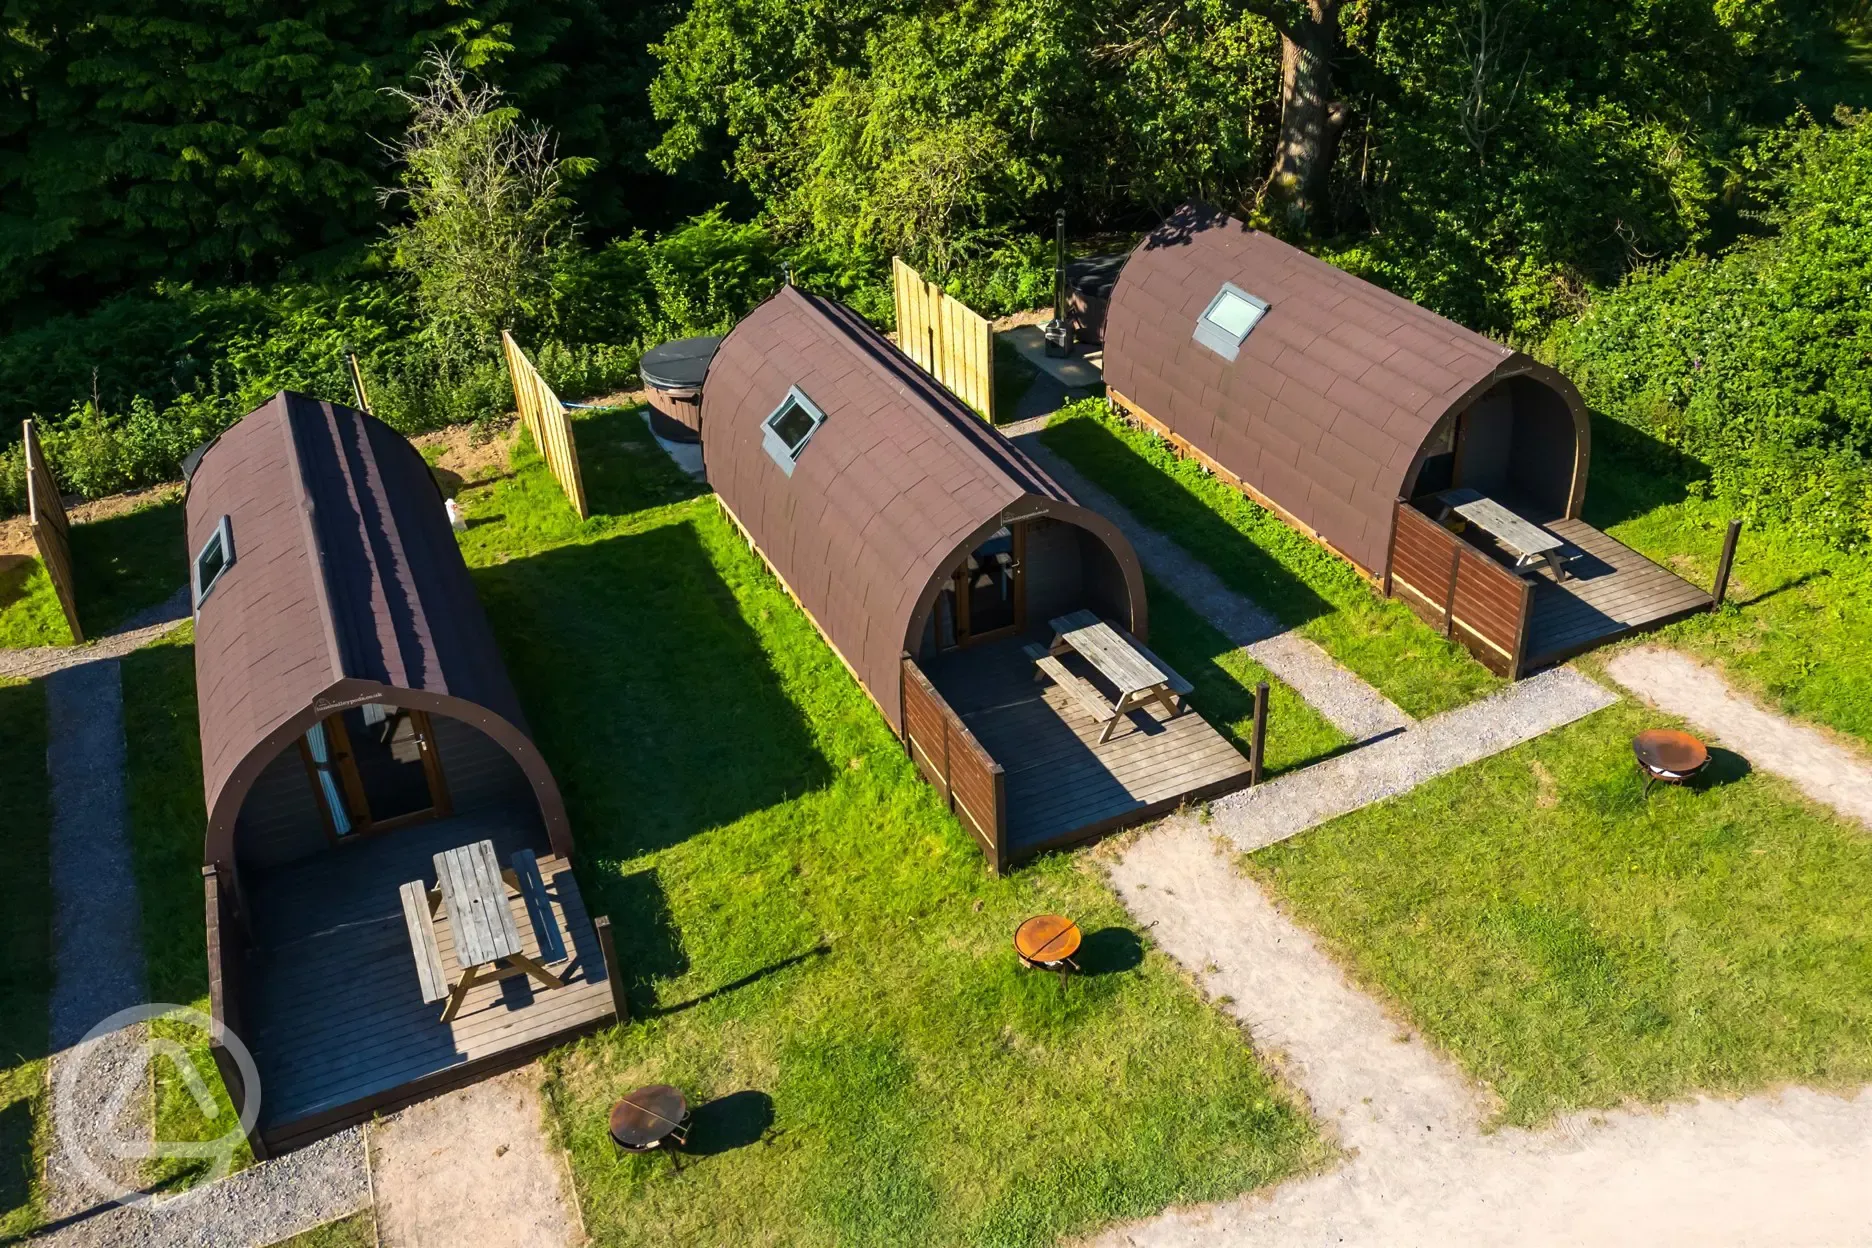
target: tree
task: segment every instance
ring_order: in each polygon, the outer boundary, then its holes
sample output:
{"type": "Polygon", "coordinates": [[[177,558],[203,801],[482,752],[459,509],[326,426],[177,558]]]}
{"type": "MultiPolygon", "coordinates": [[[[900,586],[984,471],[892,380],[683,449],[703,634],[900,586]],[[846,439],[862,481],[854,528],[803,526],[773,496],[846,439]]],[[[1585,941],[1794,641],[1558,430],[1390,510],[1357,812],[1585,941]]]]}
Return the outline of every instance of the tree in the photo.
{"type": "Polygon", "coordinates": [[[558,156],[552,133],[502,104],[502,92],[488,83],[473,84],[451,55],[431,52],[415,90],[389,92],[412,109],[407,131],[390,151],[402,170],[401,186],[381,191],[384,202],[406,201],[410,217],[392,228],[393,263],[414,278],[418,302],[438,343],[468,358],[486,351],[499,332],[545,314],[555,255],[572,242],[575,226],[564,190],[565,176],[578,170],[558,156]]]}
{"type": "Polygon", "coordinates": [[[1348,104],[1335,96],[1334,63],[1342,48],[1340,22],[1341,0],[1244,0],[1243,9],[1266,19],[1279,35],[1281,47],[1280,126],[1262,196],[1295,227],[1305,229],[1314,225],[1325,202],[1328,181],[1350,113],[1348,104]]]}

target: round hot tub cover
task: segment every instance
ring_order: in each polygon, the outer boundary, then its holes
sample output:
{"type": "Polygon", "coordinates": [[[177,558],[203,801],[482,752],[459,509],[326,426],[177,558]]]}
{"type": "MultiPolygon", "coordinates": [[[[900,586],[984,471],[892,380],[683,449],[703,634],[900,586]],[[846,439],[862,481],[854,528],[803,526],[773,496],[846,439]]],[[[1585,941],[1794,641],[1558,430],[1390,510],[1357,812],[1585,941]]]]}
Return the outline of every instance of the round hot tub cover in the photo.
{"type": "Polygon", "coordinates": [[[682,390],[698,388],[702,386],[710,364],[722,339],[719,335],[686,338],[663,343],[646,352],[640,359],[639,374],[646,386],[662,390],[682,390]]]}

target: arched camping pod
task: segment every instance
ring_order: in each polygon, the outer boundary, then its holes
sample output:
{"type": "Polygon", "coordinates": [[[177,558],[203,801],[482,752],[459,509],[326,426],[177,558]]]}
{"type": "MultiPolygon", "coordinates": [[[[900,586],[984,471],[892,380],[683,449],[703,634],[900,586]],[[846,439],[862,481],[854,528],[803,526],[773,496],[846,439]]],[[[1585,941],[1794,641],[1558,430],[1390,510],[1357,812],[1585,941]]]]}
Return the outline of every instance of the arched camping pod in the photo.
{"type": "Polygon", "coordinates": [[[1070,706],[1075,686],[1036,685],[1034,663],[1023,648],[1053,639],[1049,621],[1088,610],[1142,645],[1148,638],[1148,610],[1141,569],[1128,540],[1108,519],[1081,506],[1000,433],[988,426],[848,308],[787,286],[738,324],[716,350],[702,395],[701,430],[707,474],[722,504],[781,578],[999,867],[1040,848],[1077,840],[1155,811],[1166,795],[1123,778],[1146,751],[1192,750],[1198,762],[1181,777],[1200,788],[1236,777],[1240,757],[1194,714],[1170,718],[1171,731],[1124,733],[1088,752],[1080,739],[1100,730],[1070,706]],[[1057,766],[1029,768],[1024,757],[1038,757],[1035,733],[1057,736],[1057,766]]]}
{"type": "Polygon", "coordinates": [[[1299,530],[1326,545],[1505,674],[1518,675],[1609,639],[1708,606],[1708,596],[1582,522],[1590,455],[1590,416],[1575,386],[1555,370],[1204,206],[1187,204],[1133,250],[1112,292],[1105,333],[1104,374],[1112,402],[1214,467],[1299,530]]]}
{"type": "MultiPolygon", "coordinates": [[[[186,508],[195,610],[195,657],[207,821],[204,858],[211,919],[209,952],[216,1012],[252,1049],[266,1088],[255,1144],[265,1152],[315,1138],[379,1109],[525,1059],[559,1037],[612,1019],[615,1007],[568,861],[572,844],[563,799],[529,732],[426,462],[403,437],[361,412],[284,391],[191,458],[186,508]],[[403,884],[436,885],[435,854],[487,839],[503,869],[529,853],[541,872],[540,889],[510,898],[527,953],[549,964],[579,952],[564,985],[522,1002],[493,983],[471,989],[450,1023],[426,1000],[415,918],[404,913],[403,884]]],[[[448,915],[433,921],[445,977],[460,982],[448,915]]]]}

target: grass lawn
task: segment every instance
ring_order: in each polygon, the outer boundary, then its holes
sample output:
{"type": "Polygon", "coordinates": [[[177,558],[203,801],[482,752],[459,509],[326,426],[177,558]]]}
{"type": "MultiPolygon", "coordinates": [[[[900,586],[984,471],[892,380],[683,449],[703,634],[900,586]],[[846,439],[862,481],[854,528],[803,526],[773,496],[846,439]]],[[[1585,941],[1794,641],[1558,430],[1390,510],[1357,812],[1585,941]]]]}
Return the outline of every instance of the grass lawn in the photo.
{"type": "Polygon", "coordinates": [[[638,1021],[558,1051],[547,1060],[552,1121],[571,1154],[585,1218],[597,1243],[1036,1244],[1165,1206],[1250,1190],[1324,1160],[1328,1150],[1226,1018],[1203,1004],[1162,955],[1141,945],[1116,901],[1081,857],[1053,856],[1000,881],[914,770],[877,712],[727,521],[655,449],[634,412],[582,418],[577,427],[584,477],[597,516],[579,524],[529,450],[516,453],[514,477],[462,493],[473,524],[463,543],[537,736],[569,801],[587,900],[615,922],[638,1021]],[[621,1157],[604,1134],[608,1104],[635,1085],[671,1081],[703,1105],[683,1178],[673,1181],[661,1159],[621,1157]],[[1069,985],[1016,970],[1009,939],[1020,919],[1044,910],[1073,914],[1088,932],[1087,973],[1069,985]]]}
{"type": "Polygon", "coordinates": [[[1018,405],[1037,376],[1040,370],[1016,349],[1011,339],[998,333],[994,338],[993,381],[996,425],[1014,421],[1018,405]]]}
{"type": "Polygon", "coordinates": [[[43,689],[36,683],[0,683],[0,759],[6,760],[6,783],[0,786],[0,858],[6,865],[10,899],[0,910],[0,1242],[22,1238],[40,1223],[43,1215],[39,1157],[43,1151],[48,1106],[45,1087],[52,946],[49,859],[50,801],[45,767],[46,713],[43,689]]]}
{"type": "Polygon", "coordinates": [[[1225,583],[1258,603],[1383,692],[1408,714],[1421,717],[1462,705],[1503,685],[1458,645],[1434,633],[1400,603],[1381,599],[1348,564],[1304,537],[1238,491],[1204,472],[1194,461],[1179,459],[1165,442],[1110,414],[1103,399],[1071,404],[1055,416],[1041,435],[1044,442],[1146,523],[1174,537],[1179,544],[1209,565],[1225,583]]]}
{"type": "Polygon", "coordinates": [[[43,562],[32,556],[0,555],[0,649],[26,648],[72,644],[70,630],[43,562]]]}
{"type": "MultiPolygon", "coordinates": [[[[134,652],[123,660],[122,674],[127,756],[127,794],[134,861],[140,896],[149,987],[152,1001],[191,1006],[205,1014],[210,1008],[201,871],[205,819],[193,663],[192,626],[185,625],[162,641],[134,652]]],[[[155,1064],[155,1139],[165,1141],[214,1140],[230,1130],[234,1111],[208,1050],[207,1034],[171,1018],[155,1026],[185,1048],[216,1100],[217,1115],[206,1119],[170,1063],[155,1064]]],[[[155,1158],[149,1162],[146,1179],[169,1188],[186,1187],[209,1172],[207,1159],[155,1158]]],[[[252,1164],[251,1152],[242,1143],[235,1161],[237,1168],[252,1164]]]]}
{"type": "Polygon", "coordinates": [[[271,1248],[376,1248],[377,1238],[374,1217],[371,1211],[367,1210],[302,1233],[276,1244],[271,1248]]]}
{"type": "Polygon", "coordinates": [[[1700,791],[1658,785],[1647,806],[1628,746],[1634,732],[1660,722],[1655,713],[1625,701],[1573,725],[1248,857],[1245,864],[1365,982],[1399,1002],[1418,1027],[1500,1094],[1503,1122],[1533,1125],[1570,1109],[1673,1098],[1698,1091],[1745,1092],[1788,1082],[1842,1089],[1872,1079],[1872,837],[1799,799],[1788,785],[1719,753],[1712,785],[1700,791]]]}
{"type": "MultiPolygon", "coordinates": [[[[1734,682],[1768,704],[1872,743],[1872,557],[1848,554],[1778,532],[1743,529],[1726,610],[1686,620],[1660,633],[1660,640],[1719,664],[1734,682]]],[[[1711,585],[1729,515],[1724,509],[1698,497],[1686,483],[1697,475],[1694,465],[1616,425],[1601,420],[1595,429],[1595,454],[1585,518],[1655,560],[1704,586],[1711,585]]]]}

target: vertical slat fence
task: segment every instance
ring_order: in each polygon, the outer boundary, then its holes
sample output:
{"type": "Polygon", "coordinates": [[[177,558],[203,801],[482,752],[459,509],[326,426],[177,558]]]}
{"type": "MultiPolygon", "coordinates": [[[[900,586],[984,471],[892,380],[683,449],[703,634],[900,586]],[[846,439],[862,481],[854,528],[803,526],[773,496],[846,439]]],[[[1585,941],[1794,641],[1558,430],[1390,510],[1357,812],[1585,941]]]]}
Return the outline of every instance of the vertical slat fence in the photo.
{"type": "Polygon", "coordinates": [[[1486,667],[1513,680],[1521,675],[1532,614],[1533,585],[1473,547],[1405,501],[1398,500],[1395,511],[1389,577],[1391,595],[1405,602],[1425,621],[1466,646],[1486,667]]]}
{"type": "Polygon", "coordinates": [[[589,515],[571,424],[563,404],[537,371],[524,352],[506,331],[502,331],[503,352],[515,395],[516,408],[553,474],[581,519],[589,515]]]}
{"type": "Polygon", "coordinates": [[[977,839],[996,874],[1002,874],[1008,867],[1005,773],[960,719],[913,660],[906,656],[902,659],[902,723],[907,747],[918,768],[967,830],[977,839]]]}
{"type": "Polygon", "coordinates": [[[893,286],[900,348],[948,389],[992,423],[996,418],[994,407],[994,333],[990,322],[922,276],[900,258],[893,257],[893,286]]]}
{"type": "Polygon", "coordinates": [[[33,419],[23,422],[23,439],[27,473],[29,526],[36,548],[52,582],[74,642],[84,641],[78,614],[69,538],[69,523],[56,482],[45,459],[33,419]]]}

